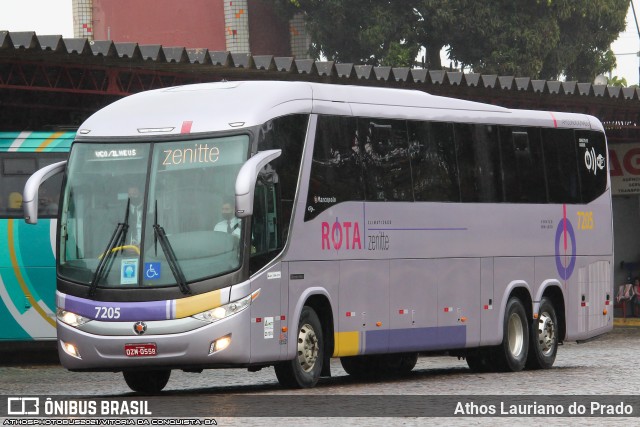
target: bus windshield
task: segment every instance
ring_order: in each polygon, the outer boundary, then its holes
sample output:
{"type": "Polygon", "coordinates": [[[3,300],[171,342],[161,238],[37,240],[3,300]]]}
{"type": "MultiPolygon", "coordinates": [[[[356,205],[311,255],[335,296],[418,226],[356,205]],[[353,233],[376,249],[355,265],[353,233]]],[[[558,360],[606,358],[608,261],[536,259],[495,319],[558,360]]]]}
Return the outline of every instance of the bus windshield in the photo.
{"type": "Polygon", "coordinates": [[[248,155],[249,139],[247,135],[234,136],[184,141],[145,143],[76,143],[72,148],[60,223],[60,276],[71,281],[97,287],[117,288],[179,286],[186,293],[188,289],[187,282],[218,276],[240,268],[243,231],[243,222],[235,216],[234,187],[237,174],[248,155]]]}

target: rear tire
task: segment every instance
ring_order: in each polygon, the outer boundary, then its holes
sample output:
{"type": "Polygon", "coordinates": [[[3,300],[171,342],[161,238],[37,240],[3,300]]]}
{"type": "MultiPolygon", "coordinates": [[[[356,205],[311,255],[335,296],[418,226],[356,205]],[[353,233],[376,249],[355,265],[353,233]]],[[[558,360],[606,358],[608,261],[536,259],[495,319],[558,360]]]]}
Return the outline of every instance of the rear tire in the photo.
{"type": "Polygon", "coordinates": [[[321,323],[315,311],[310,307],[304,306],[301,313],[297,330],[296,341],[296,357],[292,360],[279,363],[274,366],[277,379],[283,387],[290,388],[309,388],[315,386],[321,374],[323,365],[324,355],[324,343],[321,323]]]}
{"type": "Polygon", "coordinates": [[[343,368],[347,374],[356,378],[368,378],[384,376],[395,376],[408,374],[415,367],[418,357],[418,353],[395,353],[393,354],[388,354],[357,356],[343,357],[340,359],[343,368]]]}
{"type": "Polygon", "coordinates": [[[418,357],[418,353],[400,353],[396,354],[381,355],[382,366],[382,370],[391,375],[405,375],[412,371],[417,363],[418,357]]]}
{"type": "Polygon", "coordinates": [[[466,355],[466,361],[469,367],[473,372],[482,373],[490,372],[495,371],[495,355],[491,350],[487,349],[482,349],[484,350],[479,350],[471,354],[466,355]]]}
{"type": "Polygon", "coordinates": [[[501,370],[514,372],[521,371],[525,366],[527,360],[529,345],[529,324],[523,304],[516,296],[509,299],[505,311],[505,315],[503,327],[503,339],[502,343],[497,350],[497,367],[501,370]]]}
{"type": "Polygon", "coordinates": [[[374,370],[371,363],[370,356],[350,356],[348,357],[341,357],[340,361],[343,368],[347,374],[355,378],[365,378],[373,375],[374,370]]]}
{"type": "Polygon", "coordinates": [[[130,389],[136,392],[148,394],[152,394],[159,393],[167,385],[172,370],[156,370],[146,371],[142,370],[140,371],[123,371],[123,375],[126,382],[130,389]]]}
{"type": "Polygon", "coordinates": [[[538,314],[538,318],[533,320],[530,330],[530,342],[529,353],[526,365],[528,369],[548,369],[552,367],[555,361],[558,345],[558,324],[555,309],[551,301],[547,298],[542,298],[539,308],[538,314]]]}

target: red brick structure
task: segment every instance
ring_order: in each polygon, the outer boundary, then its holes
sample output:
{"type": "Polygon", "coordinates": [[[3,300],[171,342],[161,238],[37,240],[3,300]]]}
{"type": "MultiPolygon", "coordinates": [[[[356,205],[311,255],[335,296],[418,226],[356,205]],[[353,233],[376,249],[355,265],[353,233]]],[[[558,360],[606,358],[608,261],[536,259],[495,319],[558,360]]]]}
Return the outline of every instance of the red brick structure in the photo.
{"type": "Polygon", "coordinates": [[[109,40],[120,43],[131,42],[148,45],[181,46],[188,48],[205,48],[211,51],[228,51],[236,53],[249,53],[253,55],[304,56],[307,50],[292,52],[292,35],[298,38],[301,28],[293,28],[293,24],[276,13],[271,2],[263,0],[187,0],[183,1],[167,0],[74,0],[74,18],[76,37],[86,37],[94,41],[109,40]]]}
{"type": "Polygon", "coordinates": [[[178,46],[207,48],[211,50],[226,50],[225,31],[225,19],[223,1],[197,0],[180,1],[170,0],[93,0],[93,40],[112,40],[118,42],[134,42],[142,44],[161,44],[167,46],[178,46]]]}

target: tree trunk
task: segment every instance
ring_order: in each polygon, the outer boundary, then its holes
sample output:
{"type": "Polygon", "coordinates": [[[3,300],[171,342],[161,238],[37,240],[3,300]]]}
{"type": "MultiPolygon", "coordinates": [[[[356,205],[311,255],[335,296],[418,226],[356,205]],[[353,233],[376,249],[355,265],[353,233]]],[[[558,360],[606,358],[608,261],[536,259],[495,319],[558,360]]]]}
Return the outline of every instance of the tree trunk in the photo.
{"type": "Polygon", "coordinates": [[[443,45],[430,45],[426,46],[426,68],[433,70],[438,70],[442,69],[442,66],[440,56],[440,51],[443,45]]]}

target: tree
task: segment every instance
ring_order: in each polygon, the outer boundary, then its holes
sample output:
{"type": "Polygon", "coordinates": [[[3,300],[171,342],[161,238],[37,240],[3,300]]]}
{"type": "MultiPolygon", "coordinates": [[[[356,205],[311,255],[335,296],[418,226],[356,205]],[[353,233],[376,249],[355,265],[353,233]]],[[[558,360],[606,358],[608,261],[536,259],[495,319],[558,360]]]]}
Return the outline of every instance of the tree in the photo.
{"type": "Polygon", "coordinates": [[[459,29],[449,40],[450,47],[449,52],[451,58],[469,66],[476,72],[526,76],[535,78],[556,79],[563,75],[569,80],[592,81],[596,75],[613,69],[616,64],[610,45],[624,29],[626,12],[629,6],[629,0],[537,0],[476,0],[472,2],[463,2],[467,11],[460,15],[459,29]]]}
{"type": "Polygon", "coordinates": [[[440,69],[440,50],[447,45],[449,59],[478,72],[552,79],[565,75],[569,79],[591,81],[595,75],[615,68],[615,57],[609,47],[624,28],[629,0],[407,0],[401,2],[386,0],[274,0],[282,7],[305,12],[308,28],[313,41],[312,55],[338,61],[401,66],[411,65],[420,46],[426,47],[428,68],[440,69]]]}
{"type": "Polygon", "coordinates": [[[554,46],[559,41],[559,28],[551,7],[545,2],[525,0],[476,0],[456,2],[463,6],[456,29],[449,38],[449,58],[471,67],[474,71],[490,74],[513,75],[537,77],[550,46],[554,46]]]}
{"type": "Polygon", "coordinates": [[[377,65],[385,64],[394,65],[411,65],[419,49],[419,45],[410,42],[404,36],[412,32],[413,11],[409,8],[399,6],[388,0],[274,0],[280,12],[290,15],[297,10],[304,11],[308,30],[312,37],[311,56],[317,59],[324,57],[330,60],[346,63],[353,63],[377,65]]]}
{"type": "Polygon", "coordinates": [[[555,0],[554,5],[559,15],[560,38],[558,43],[550,49],[540,74],[544,78],[555,78],[562,74],[569,80],[592,81],[596,75],[611,71],[616,65],[615,56],[610,48],[612,42],[616,40],[620,32],[624,30],[626,13],[629,6],[629,0],[601,0],[597,1],[585,0],[555,0]]]}

